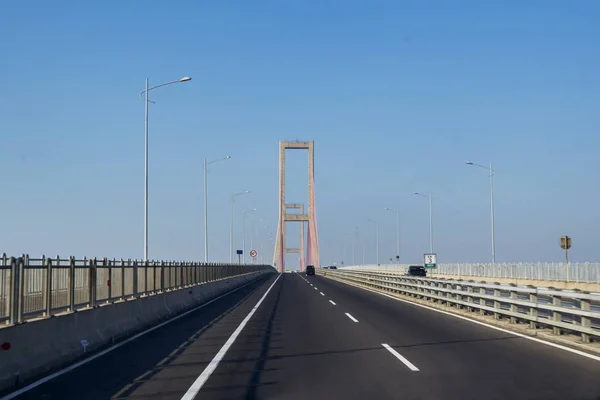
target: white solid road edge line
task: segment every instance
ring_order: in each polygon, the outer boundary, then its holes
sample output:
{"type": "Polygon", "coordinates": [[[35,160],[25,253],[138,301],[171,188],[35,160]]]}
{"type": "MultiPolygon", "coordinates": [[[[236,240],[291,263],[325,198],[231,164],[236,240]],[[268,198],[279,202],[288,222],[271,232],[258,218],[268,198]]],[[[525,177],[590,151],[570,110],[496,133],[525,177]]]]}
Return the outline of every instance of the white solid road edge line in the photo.
{"type": "Polygon", "coordinates": [[[598,361],[600,361],[600,356],[596,356],[579,350],[574,349],[558,344],[547,341],[509,330],[482,322],[449,312],[433,308],[428,306],[402,299],[380,292],[368,290],[374,293],[399,301],[440,313],[444,314],[496,330],[516,336],[529,340],[553,347],[576,354],[585,357],[598,361]]]}
{"type": "Polygon", "coordinates": [[[419,371],[419,369],[413,364],[394,349],[390,346],[387,344],[383,344],[381,345],[385,348],[392,354],[408,367],[410,370],[415,371],[419,371]]]}
{"type": "Polygon", "coordinates": [[[332,304],[335,305],[337,304],[331,300],[328,301],[332,304]]]}
{"type": "Polygon", "coordinates": [[[102,351],[90,357],[69,366],[52,374],[38,380],[32,383],[27,386],[9,394],[2,398],[1,400],[10,400],[53,379],[84,365],[130,342],[135,340],[144,335],[183,317],[200,309],[224,297],[253,283],[255,281],[252,281],[244,285],[230,291],[195,308],[172,318],[166,321],[133,336],[102,351]]]}
{"type": "Polygon", "coordinates": [[[250,312],[240,324],[216,355],[190,387],[181,399],[182,400],[191,400],[195,398],[203,386],[220,363],[243,329],[253,315],[282,275],[280,274],[271,285],[250,312]]]}
{"type": "Polygon", "coordinates": [[[323,296],[324,296],[326,295],[322,292],[319,293],[323,296]]]}
{"type": "Polygon", "coordinates": [[[345,315],[353,321],[356,322],[360,322],[350,314],[349,313],[345,313],[345,315]]]}

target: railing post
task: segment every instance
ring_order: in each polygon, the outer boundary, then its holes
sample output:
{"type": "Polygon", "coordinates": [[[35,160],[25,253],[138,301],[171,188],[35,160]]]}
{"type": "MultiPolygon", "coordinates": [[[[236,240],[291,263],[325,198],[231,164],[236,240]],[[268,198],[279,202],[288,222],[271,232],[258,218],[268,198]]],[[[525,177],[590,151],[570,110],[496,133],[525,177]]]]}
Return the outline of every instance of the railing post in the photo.
{"type": "Polygon", "coordinates": [[[143,271],[142,275],[143,283],[143,287],[141,293],[142,296],[146,294],[147,292],[147,280],[148,276],[147,272],[151,261],[147,260],[143,262],[143,271]]]}
{"type": "Polygon", "coordinates": [[[125,262],[121,257],[120,261],[121,279],[121,295],[120,300],[123,301],[124,301],[126,297],[125,296],[125,262]]]}
{"type": "Polygon", "coordinates": [[[12,256],[10,260],[11,270],[10,292],[9,296],[10,308],[10,313],[9,324],[16,324],[22,322],[19,318],[19,306],[21,294],[19,290],[20,287],[19,283],[20,279],[19,272],[20,272],[19,265],[19,261],[12,256]]]}
{"type": "Polygon", "coordinates": [[[90,261],[88,268],[89,278],[89,307],[96,307],[97,289],[97,259],[95,258],[90,261]]]}
{"type": "Polygon", "coordinates": [[[107,259],[109,258],[104,258],[104,266],[108,268],[107,280],[106,285],[107,283],[107,302],[111,303],[112,299],[112,269],[114,265],[114,263],[110,260],[107,259]]]}
{"type": "Polygon", "coordinates": [[[133,267],[133,273],[132,292],[133,290],[132,296],[136,298],[139,297],[138,294],[138,272],[139,274],[138,267],[138,263],[136,259],[135,261],[134,259],[132,269],[133,267]]]}
{"type": "Polygon", "coordinates": [[[72,255],[69,259],[69,278],[68,282],[69,300],[69,310],[74,313],[75,310],[75,279],[76,275],[75,266],[75,259],[72,255]]]}
{"type": "Polygon", "coordinates": [[[53,277],[52,260],[49,258],[45,259],[46,269],[46,276],[45,299],[46,309],[45,316],[50,317],[52,313],[52,287],[53,283],[52,278],[53,277]]]}
{"type": "Polygon", "coordinates": [[[179,272],[179,282],[178,289],[180,289],[184,287],[184,266],[183,268],[184,263],[183,262],[179,262],[178,264],[179,272]]]}
{"type": "Polygon", "coordinates": [[[166,262],[162,261],[160,263],[160,291],[163,292],[165,291],[165,263],[166,262]]]}

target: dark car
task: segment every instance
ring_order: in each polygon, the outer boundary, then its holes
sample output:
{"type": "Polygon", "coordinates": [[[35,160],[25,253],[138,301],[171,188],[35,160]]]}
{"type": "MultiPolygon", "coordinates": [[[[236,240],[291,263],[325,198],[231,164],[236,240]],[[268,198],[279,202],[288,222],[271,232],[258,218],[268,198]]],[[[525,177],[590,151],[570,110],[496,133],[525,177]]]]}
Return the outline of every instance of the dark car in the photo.
{"type": "Polygon", "coordinates": [[[426,270],[423,266],[409,266],[407,275],[412,276],[426,276],[427,271],[426,270]]]}
{"type": "Polygon", "coordinates": [[[306,275],[315,275],[315,267],[312,265],[307,265],[306,268],[306,275]]]}
{"type": "Polygon", "coordinates": [[[335,266],[331,266],[327,268],[331,269],[337,269],[337,267],[335,266]]]}

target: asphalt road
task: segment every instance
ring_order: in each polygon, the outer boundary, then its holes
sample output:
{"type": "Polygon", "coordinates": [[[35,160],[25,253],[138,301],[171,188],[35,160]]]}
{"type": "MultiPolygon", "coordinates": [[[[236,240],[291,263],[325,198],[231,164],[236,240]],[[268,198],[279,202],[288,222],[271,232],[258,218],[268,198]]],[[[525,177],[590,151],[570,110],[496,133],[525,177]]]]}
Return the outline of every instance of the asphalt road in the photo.
{"type": "Polygon", "coordinates": [[[108,354],[42,385],[17,399],[181,399],[195,382],[202,381],[196,399],[429,399],[487,399],[600,400],[600,362],[463,320],[392,299],[318,276],[283,274],[249,286],[201,310],[154,331],[108,354]],[[238,331],[238,335],[232,343],[231,336],[238,331]],[[241,333],[237,328],[246,321],[241,333]],[[220,361],[211,363],[217,354],[220,361]]]}

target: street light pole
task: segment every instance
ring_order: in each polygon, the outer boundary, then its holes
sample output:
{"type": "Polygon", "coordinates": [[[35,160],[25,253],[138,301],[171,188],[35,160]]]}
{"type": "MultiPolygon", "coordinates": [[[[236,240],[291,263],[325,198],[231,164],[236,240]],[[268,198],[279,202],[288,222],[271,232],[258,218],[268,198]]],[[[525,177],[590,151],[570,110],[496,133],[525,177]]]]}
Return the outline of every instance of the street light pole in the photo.
{"type": "Polygon", "coordinates": [[[204,159],[204,163],[203,167],[204,171],[204,255],[205,263],[208,263],[209,258],[208,253],[209,255],[208,242],[208,221],[207,198],[207,166],[212,163],[232,158],[231,156],[227,156],[212,161],[207,163],[206,156],[204,159]]]}
{"type": "Polygon", "coordinates": [[[418,192],[414,192],[414,194],[423,197],[428,198],[429,202],[429,222],[430,228],[429,226],[430,236],[430,253],[433,253],[433,225],[432,204],[432,196],[429,192],[429,194],[423,194],[418,192]]]}
{"type": "Polygon", "coordinates": [[[146,77],[145,84],[145,89],[140,92],[140,97],[144,98],[145,104],[145,165],[144,172],[145,170],[144,187],[144,248],[143,252],[144,256],[144,261],[148,261],[148,199],[149,195],[148,184],[149,147],[149,136],[148,132],[149,124],[149,91],[160,87],[176,83],[183,83],[191,80],[191,77],[184,77],[178,80],[164,83],[153,87],[149,87],[149,79],[146,77]]]}
{"type": "Polygon", "coordinates": [[[495,264],[495,230],[494,201],[493,178],[495,171],[492,166],[491,161],[489,167],[471,162],[469,161],[465,161],[465,164],[485,169],[489,171],[490,198],[491,227],[492,255],[492,264],[495,264]]]}
{"type": "Polygon", "coordinates": [[[246,253],[245,243],[246,237],[246,226],[245,222],[246,218],[246,215],[251,212],[256,211],[256,207],[255,209],[248,210],[243,213],[243,225],[242,232],[243,230],[242,247],[242,254],[243,262],[245,265],[246,253]]]}
{"type": "Polygon", "coordinates": [[[385,208],[386,211],[396,212],[396,243],[398,260],[399,260],[400,256],[400,217],[399,208],[398,210],[394,210],[389,208],[385,208]]]}
{"type": "Polygon", "coordinates": [[[230,264],[233,264],[233,219],[234,217],[233,210],[235,199],[235,197],[245,194],[250,193],[250,189],[245,191],[241,192],[233,194],[234,193],[231,194],[230,199],[230,264]]]}

